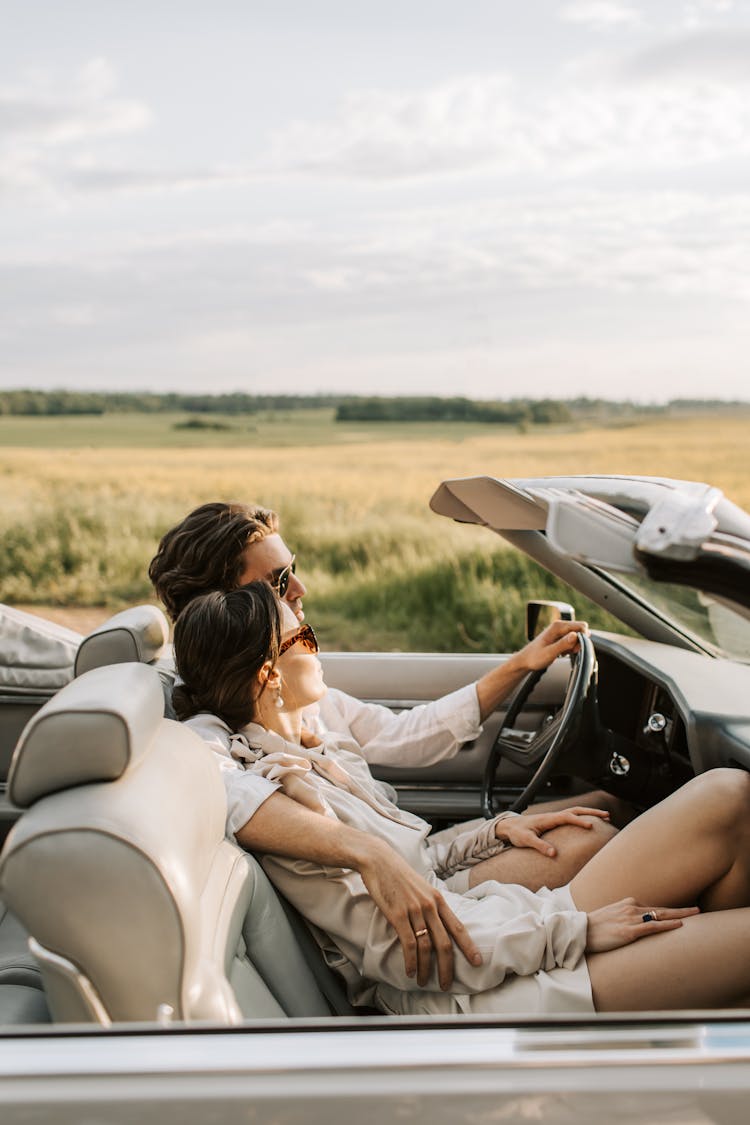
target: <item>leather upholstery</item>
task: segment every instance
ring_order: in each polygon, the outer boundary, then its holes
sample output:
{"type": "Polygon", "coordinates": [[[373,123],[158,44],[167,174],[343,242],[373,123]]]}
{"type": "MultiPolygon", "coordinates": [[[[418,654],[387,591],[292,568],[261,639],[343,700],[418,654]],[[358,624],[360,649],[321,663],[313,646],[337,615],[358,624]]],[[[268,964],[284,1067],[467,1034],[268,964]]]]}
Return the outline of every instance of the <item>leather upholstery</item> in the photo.
{"type": "Polygon", "coordinates": [[[17,919],[0,902],[0,1024],[29,1024],[49,1022],[50,1017],[43,990],[42,976],[38,964],[27,948],[27,935],[17,919]]]}
{"type": "Polygon", "coordinates": [[[245,1017],[330,1014],[330,1010],[299,948],[273,889],[257,863],[224,837],[226,808],[223,783],[212,753],[189,729],[162,717],[161,685],[156,671],[143,664],[119,665],[90,671],[64,689],[38,714],[18,746],[10,774],[14,793],[32,806],[13,828],[0,861],[0,894],[46,953],[40,962],[54,1019],[154,1020],[159,1010],[172,1010],[176,1019],[234,1023],[245,1017]]]}
{"type": "Polygon", "coordinates": [[[75,675],[79,676],[93,668],[119,663],[137,662],[152,663],[161,656],[169,638],[168,624],[162,611],[153,605],[140,605],[125,610],[115,615],[85,637],[79,646],[75,661],[75,675]]]}
{"type": "Polygon", "coordinates": [[[11,761],[8,784],[10,798],[17,806],[26,807],[48,793],[93,781],[113,780],[119,777],[133,760],[145,752],[163,714],[163,700],[153,671],[144,665],[128,664],[121,667],[116,705],[109,707],[107,703],[112,681],[109,668],[98,668],[73,682],[51,699],[34,715],[22,734],[11,761]]]}
{"type": "Polygon", "coordinates": [[[75,654],[81,640],[80,634],[39,617],[4,605],[0,605],[0,688],[14,691],[39,693],[57,690],[72,679],[75,654]]]}

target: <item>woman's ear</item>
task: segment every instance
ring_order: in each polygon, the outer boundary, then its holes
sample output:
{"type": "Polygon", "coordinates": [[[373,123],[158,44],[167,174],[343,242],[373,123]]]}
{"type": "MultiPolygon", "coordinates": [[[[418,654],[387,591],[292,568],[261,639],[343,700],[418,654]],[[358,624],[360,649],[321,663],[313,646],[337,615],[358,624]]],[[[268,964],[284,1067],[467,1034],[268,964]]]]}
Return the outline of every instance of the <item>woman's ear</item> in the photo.
{"type": "Polygon", "coordinates": [[[257,673],[257,680],[259,689],[259,693],[264,691],[267,688],[273,688],[281,686],[281,675],[278,669],[269,661],[265,661],[257,673]]]}

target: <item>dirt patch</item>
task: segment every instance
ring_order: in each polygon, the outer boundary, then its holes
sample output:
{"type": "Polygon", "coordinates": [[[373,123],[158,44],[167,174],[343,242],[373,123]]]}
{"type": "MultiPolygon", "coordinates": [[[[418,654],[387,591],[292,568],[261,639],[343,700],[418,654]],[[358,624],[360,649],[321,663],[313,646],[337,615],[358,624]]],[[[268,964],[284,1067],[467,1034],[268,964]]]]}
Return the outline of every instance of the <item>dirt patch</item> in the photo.
{"type": "Polygon", "coordinates": [[[68,607],[29,605],[16,605],[14,608],[67,627],[84,635],[90,632],[113,615],[116,611],[109,607],[68,607]]]}

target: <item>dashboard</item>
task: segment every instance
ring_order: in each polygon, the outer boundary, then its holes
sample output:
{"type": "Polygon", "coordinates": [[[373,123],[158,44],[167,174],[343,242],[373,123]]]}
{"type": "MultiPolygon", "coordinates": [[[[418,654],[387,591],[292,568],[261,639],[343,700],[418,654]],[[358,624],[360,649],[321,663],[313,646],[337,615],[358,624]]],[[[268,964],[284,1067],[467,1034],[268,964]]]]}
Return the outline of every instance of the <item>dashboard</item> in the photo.
{"type": "Polygon", "coordinates": [[[750,770],[750,666],[682,650],[667,645],[611,634],[595,634],[594,639],[599,664],[598,709],[600,722],[607,733],[605,772],[600,784],[646,807],[661,799],[696,773],[719,766],[732,766],[750,770]]]}
{"type": "MultiPolygon", "coordinates": [[[[551,798],[582,791],[574,779],[583,779],[588,787],[602,787],[645,809],[698,773],[717,766],[733,766],[750,770],[750,666],[639,638],[596,631],[592,635],[599,663],[598,708],[602,738],[599,748],[589,746],[565,776],[544,795],[551,798]],[[627,760],[627,772],[615,775],[610,768],[615,753],[627,760]]],[[[497,655],[383,654],[326,654],[326,679],[350,693],[402,708],[473,681],[498,663],[497,655]]],[[[487,720],[482,735],[451,759],[420,769],[377,766],[374,773],[398,787],[401,803],[431,820],[466,818],[479,815],[478,794],[489,750],[504,719],[501,712],[487,720]]],[[[561,702],[570,672],[567,660],[559,660],[545,673],[517,724],[535,730],[561,702]]],[[[513,800],[528,778],[521,768],[504,762],[497,799],[513,800]]]]}

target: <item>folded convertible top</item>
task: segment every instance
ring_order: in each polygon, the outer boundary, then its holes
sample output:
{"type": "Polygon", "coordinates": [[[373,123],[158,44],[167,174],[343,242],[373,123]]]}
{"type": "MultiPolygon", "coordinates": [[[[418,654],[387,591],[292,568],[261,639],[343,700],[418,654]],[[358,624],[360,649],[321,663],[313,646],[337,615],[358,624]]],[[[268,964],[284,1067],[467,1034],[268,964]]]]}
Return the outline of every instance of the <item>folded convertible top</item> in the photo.
{"type": "Polygon", "coordinates": [[[0,604],[0,690],[7,689],[22,693],[46,690],[56,690],[72,680],[75,656],[82,639],[80,633],[30,614],[0,604]]]}

